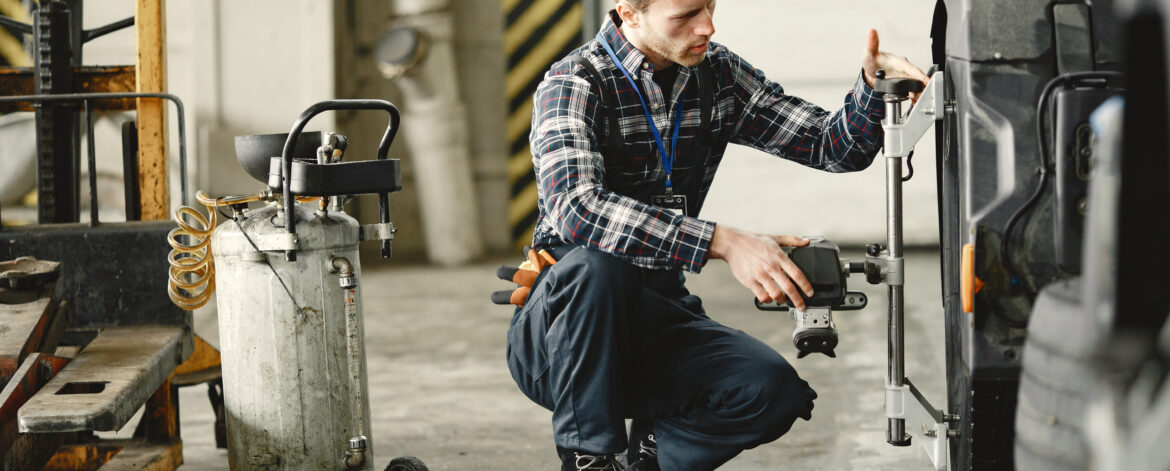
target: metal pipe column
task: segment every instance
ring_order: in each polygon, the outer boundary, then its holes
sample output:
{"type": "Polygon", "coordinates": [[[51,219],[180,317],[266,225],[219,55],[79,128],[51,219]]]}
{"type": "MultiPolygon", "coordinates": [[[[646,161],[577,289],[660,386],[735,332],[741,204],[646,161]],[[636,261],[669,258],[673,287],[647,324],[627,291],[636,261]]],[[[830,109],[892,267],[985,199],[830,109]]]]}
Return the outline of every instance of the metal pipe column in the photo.
{"type": "MultiPolygon", "coordinates": [[[[888,357],[887,388],[900,387],[904,385],[905,372],[904,367],[904,285],[887,282],[889,299],[888,308],[888,357]]],[[[902,210],[902,156],[886,156],[887,202],[887,259],[892,263],[903,258],[902,210]]],[[[906,443],[905,420],[889,418],[888,422],[887,441],[892,444],[899,445],[906,443]]],[[[882,125],[897,125],[902,123],[901,100],[887,95],[885,106],[887,113],[882,125]]],[[[896,146],[886,145],[883,149],[889,149],[896,146]]],[[[886,140],[891,139],[887,133],[886,140]]]]}
{"type": "MultiPolygon", "coordinates": [[[[406,28],[414,33],[416,40],[412,53],[405,64],[381,63],[383,76],[394,79],[402,92],[404,102],[402,110],[406,143],[411,153],[422,215],[422,223],[428,257],[433,261],[445,265],[459,265],[473,260],[483,252],[484,240],[479,219],[465,106],[460,97],[455,50],[455,29],[450,0],[396,0],[391,3],[395,16],[393,29],[406,28]]],[[[398,36],[391,34],[379,45],[387,51],[396,48],[407,49],[393,43],[398,36]]]]}

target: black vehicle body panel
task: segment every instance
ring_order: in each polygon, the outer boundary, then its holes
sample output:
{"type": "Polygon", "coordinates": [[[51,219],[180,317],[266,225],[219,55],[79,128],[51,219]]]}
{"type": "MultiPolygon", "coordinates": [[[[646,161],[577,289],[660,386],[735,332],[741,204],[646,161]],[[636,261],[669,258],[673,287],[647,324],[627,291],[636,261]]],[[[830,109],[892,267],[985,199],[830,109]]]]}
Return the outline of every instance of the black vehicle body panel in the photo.
{"type": "Polygon", "coordinates": [[[1042,163],[1037,124],[1038,103],[1047,84],[1062,73],[1116,70],[1120,68],[1112,1],[1056,2],[1044,0],[939,0],[933,33],[935,60],[944,72],[949,101],[953,100],[954,112],[936,126],[942,289],[946,321],[948,413],[960,415],[959,436],[951,441],[952,470],[1012,469],[1015,407],[1027,318],[1038,291],[1048,283],[1078,275],[1083,227],[1083,202],[1086,183],[1083,154],[1092,150],[1077,144],[1077,133],[1097,104],[1116,91],[1092,86],[1066,86],[1054,91],[1043,132],[1046,139],[1056,139],[1048,150],[1049,181],[1037,192],[1042,163]],[[975,296],[973,313],[962,312],[959,281],[961,247],[973,243],[976,252],[974,274],[986,284],[975,296]],[[1006,260],[1001,254],[1005,237],[1010,237],[1006,260]]]}

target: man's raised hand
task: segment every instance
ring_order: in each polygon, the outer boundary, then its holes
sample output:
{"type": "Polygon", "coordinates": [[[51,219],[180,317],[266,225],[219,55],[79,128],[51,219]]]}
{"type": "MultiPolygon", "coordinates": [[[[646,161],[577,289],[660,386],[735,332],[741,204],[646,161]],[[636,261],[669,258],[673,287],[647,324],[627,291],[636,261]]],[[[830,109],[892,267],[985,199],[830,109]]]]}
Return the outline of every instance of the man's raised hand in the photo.
{"type": "MultiPolygon", "coordinates": [[[[922,70],[910,63],[907,58],[879,51],[879,39],[876,30],[870,28],[868,32],[867,43],[862,63],[864,76],[868,85],[873,88],[876,78],[876,70],[885,69],[887,78],[912,78],[918,80],[926,85],[930,78],[922,70]]],[[[917,101],[917,94],[912,94],[912,98],[917,101]]]]}

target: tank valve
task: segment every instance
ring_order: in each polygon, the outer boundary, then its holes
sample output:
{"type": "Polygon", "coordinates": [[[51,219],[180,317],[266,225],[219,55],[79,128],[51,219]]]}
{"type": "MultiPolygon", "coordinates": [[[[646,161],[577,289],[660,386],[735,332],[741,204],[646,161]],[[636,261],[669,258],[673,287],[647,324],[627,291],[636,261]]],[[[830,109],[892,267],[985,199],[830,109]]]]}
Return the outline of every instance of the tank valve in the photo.
{"type": "Polygon", "coordinates": [[[346,257],[333,257],[331,260],[332,271],[335,271],[339,273],[339,284],[342,289],[351,289],[357,286],[356,278],[352,264],[346,257]]]}
{"type": "Polygon", "coordinates": [[[349,439],[349,449],[345,460],[345,464],[348,469],[358,469],[363,467],[365,463],[365,458],[367,447],[367,438],[364,436],[357,436],[349,439]]]}

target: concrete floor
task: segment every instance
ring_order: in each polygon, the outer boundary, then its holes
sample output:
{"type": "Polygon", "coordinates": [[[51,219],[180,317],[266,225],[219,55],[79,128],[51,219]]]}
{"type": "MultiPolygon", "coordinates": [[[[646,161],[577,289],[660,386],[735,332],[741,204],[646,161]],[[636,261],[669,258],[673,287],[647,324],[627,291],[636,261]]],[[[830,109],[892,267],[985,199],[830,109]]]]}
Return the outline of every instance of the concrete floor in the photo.
{"type": "MultiPolygon", "coordinates": [[[[384,468],[391,458],[410,454],[423,459],[431,470],[558,470],[550,429],[550,412],[528,401],[514,385],[504,362],[505,336],[512,310],[489,303],[488,293],[508,286],[494,279],[494,268],[506,260],[460,268],[400,267],[368,272],[364,278],[364,302],[376,470],[384,468]]],[[[819,393],[811,423],[800,421],[780,440],[745,452],[722,468],[729,471],[800,470],[924,470],[931,467],[920,445],[900,449],[885,444],[884,379],[886,368],[886,289],[872,286],[854,275],[850,289],[865,291],[871,298],[867,310],[839,313],[836,317],[841,340],[836,360],[819,355],[797,360],[790,338],[792,325],[786,314],[755,311],[749,292],[735,281],[725,263],[717,260],[687,283],[693,292],[702,297],[710,317],[760,338],[786,356],[819,393]]],[[[943,330],[937,251],[910,252],[907,267],[907,374],[937,406],[944,398],[943,330]]],[[[211,412],[202,386],[181,391],[181,421],[186,471],[227,469],[226,451],[214,449],[211,412]]],[[[196,328],[215,343],[215,318],[200,315],[196,328]]]]}

